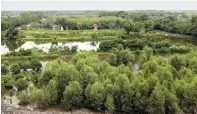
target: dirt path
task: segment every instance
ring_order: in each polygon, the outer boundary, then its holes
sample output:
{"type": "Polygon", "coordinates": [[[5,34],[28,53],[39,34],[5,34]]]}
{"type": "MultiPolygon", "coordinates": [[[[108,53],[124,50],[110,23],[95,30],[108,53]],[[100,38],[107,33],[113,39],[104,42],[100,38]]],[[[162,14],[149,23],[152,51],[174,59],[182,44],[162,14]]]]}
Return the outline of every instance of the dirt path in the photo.
{"type": "Polygon", "coordinates": [[[57,110],[46,110],[42,111],[44,110],[34,109],[32,110],[21,107],[14,107],[8,104],[2,103],[1,104],[1,114],[104,114],[102,113],[94,112],[88,109],[82,108],[77,110],[65,112],[57,110]]]}

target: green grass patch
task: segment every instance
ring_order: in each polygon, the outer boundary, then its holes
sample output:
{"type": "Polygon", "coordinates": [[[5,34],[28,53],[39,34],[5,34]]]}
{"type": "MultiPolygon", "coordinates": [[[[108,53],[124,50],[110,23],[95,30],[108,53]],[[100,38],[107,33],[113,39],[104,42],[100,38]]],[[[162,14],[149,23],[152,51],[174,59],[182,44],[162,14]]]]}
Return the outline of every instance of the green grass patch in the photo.
{"type": "MultiPolygon", "coordinates": [[[[64,31],[58,30],[20,30],[19,33],[19,37],[21,40],[28,41],[26,40],[35,41],[47,41],[51,40],[66,41],[78,41],[91,40],[95,40],[92,37],[93,31],[91,30],[62,30],[64,31]]],[[[98,30],[97,37],[98,40],[112,39],[116,38],[121,35],[124,34],[124,30],[120,29],[106,29],[102,30],[98,30]]]]}

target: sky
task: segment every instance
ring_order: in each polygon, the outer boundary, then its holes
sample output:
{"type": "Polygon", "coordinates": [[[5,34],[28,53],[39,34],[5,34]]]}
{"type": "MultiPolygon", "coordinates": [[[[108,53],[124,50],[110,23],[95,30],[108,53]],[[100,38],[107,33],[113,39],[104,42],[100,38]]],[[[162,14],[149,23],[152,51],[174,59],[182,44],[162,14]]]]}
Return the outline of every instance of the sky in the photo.
{"type": "Polygon", "coordinates": [[[143,0],[145,1],[140,0],[136,1],[123,1],[125,0],[119,1],[115,1],[111,0],[105,1],[107,0],[96,1],[72,0],[73,1],[53,0],[39,0],[35,1],[29,0],[2,0],[1,3],[1,10],[197,10],[197,1],[191,0],[193,1],[180,1],[176,0],[172,1],[166,0],[168,1],[163,1],[159,0],[155,1],[143,0]]]}

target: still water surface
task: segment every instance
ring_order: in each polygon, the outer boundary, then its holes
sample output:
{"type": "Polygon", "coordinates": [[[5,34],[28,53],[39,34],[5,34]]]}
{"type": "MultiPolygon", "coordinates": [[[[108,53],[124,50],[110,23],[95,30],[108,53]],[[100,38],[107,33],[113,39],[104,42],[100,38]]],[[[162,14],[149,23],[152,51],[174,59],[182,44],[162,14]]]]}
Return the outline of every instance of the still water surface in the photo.
{"type": "Polygon", "coordinates": [[[17,51],[22,48],[26,49],[37,48],[43,50],[44,52],[48,52],[51,47],[52,46],[59,47],[66,46],[70,48],[73,46],[77,46],[78,51],[86,51],[95,50],[95,51],[97,50],[99,46],[99,42],[58,42],[54,43],[48,42],[39,42],[31,41],[27,41],[20,45],[18,44],[9,44],[7,43],[1,44],[1,55],[4,54],[5,54],[11,51],[17,51]]]}

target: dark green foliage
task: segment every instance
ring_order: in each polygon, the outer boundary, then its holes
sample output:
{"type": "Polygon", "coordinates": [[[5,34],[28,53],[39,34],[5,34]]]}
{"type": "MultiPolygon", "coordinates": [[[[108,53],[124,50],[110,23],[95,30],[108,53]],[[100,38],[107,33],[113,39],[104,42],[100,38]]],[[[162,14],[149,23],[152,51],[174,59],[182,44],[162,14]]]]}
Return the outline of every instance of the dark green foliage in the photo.
{"type": "Polygon", "coordinates": [[[14,64],[12,64],[10,68],[10,69],[13,74],[17,74],[20,73],[20,65],[16,63],[14,64]]]}
{"type": "Polygon", "coordinates": [[[31,68],[33,68],[33,69],[38,71],[39,70],[41,69],[42,65],[38,59],[32,59],[31,62],[31,68]]]}
{"type": "Polygon", "coordinates": [[[5,85],[4,80],[1,80],[1,95],[4,95],[5,91],[5,85]]]}
{"type": "Polygon", "coordinates": [[[102,41],[99,45],[99,50],[102,51],[107,51],[111,50],[118,45],[117,44],[117,43],[113,41],[102,41]]]}
{"type": "Polygon", "coordinates": [[[70,48],[67,46],[61,46],[59,47],[53,46],[51,47],[49,52],[52,54],[54,53],[63,55],[68,54],[73,54],[77,52],[78,47],[77,46],[73,46],[70,48]]]}
{"type": "Polygon", "coordinates": [[[72,54],[73,53],[76,53],[78,48],[77,46],[72,46],[70,50],[72,54]]]}
{"type": "Polygon", "coordinates": [[[112,50],[117,47],[118,47],[119,44],[122,44],[124,48],[129,48],[129,49],[134,51],[138,50],[142,50],[145,46],[151,47],[153,51],[153,52],[158,53],[167,53],[172,52],[172,53],[176,52],[181,53],[188,53],[191,49],[190,47],[182,45],[171,45],[169,41],[168,40],[164,38],[155,37],[153,36],[149,37],[145,37],[141,36],[143,37],[132,37],[129,39],[130,37],[126,38],[129,40],[125,40],[119,39],[120,40],[103,41],[99,44],[99,51],[108,51],[112,50]]]}
{"type": "Polygon", "coordinates": [[[7,74],[9,71],[8,67],[6,66],[8,65],[2,64],[1,67],[1,71],[2,75],[7,74]]]}
{"type": "Polygon", "coordinates": [[[1,25],[2,30],[5,30],[11,27],[16,27],[27,24],[32,23],[30,22],[34,22],[41,21],[39,20],[43,17],[40,15],[43,15],[39,12],[22,12],[20,15],[16,16],[7,16],[3,17],[2,15],[2,27],[1,25]]]}
{"type": "Polygon", "coordinates": [[[12,76],[16,79],[14,80],[23,79],[25,76],[25,74],[21,73],[17,74],[12,76]]]}
{"type": "Polygon", "coordinates": [[[154,27],[154,25],[153,21],[147,21],[145,24],[145,31],[151,33],[149,32],[153,31],[154,27]]]}
{"type": "Polygon", "coordinates": [[[31,81],[34,82],[32,83],[36,85],[38,82],[40,76],[40,72],[32,72],[31,79],[31,81]]]}
{"type": "Polygon", "coordinates": [[[25,79],[21,79],[23,78],[19,79],[16,81],[16,86],[18,89],[19,90],[25,90],[28,86],[28,81],[25,79]]]}
{"type": "Polygon", "coordinates": [[[7,39],[8,40],[15,40],[19,37],[17,36],[18,34],[18,30],[17,30],[13,27],[12,27],[8,29],[5,35],[5,36],[7,39]]]}
{"type": "Polygon", "coordinates": [[[20,53],[16,51],[11,51],[13,52],[10,52],[4,55],[7,56],[20,56],[20,53]]]}
{"type": "Polygon", "coordinates": [[[178,70],[182,67],[186,65],[186,61],[181,57],[177,55],[176,55],[172,57],[171,56],[170,62],[173,67],[177,69],[175,70],[178,70]]]}
{"type": "Polygon", "coordinates": [[[29,49],[26,50],[22,48],[18,51],[12,51],[8,53],[5,54],[5,56],[28,56],[32,55],[32,51],[33,50],[29,49]]]}
{"type": "Polygon", "coordinates": [[[23,48],[19,50],[20,55],[23,56],[27,56],[32,54],[31,49],[24,50],[23,48]]]}
{"type": "Polygon", "coordinates": [[[15,83],[15,82],[10,75],[2,75],[1,79],[2,81],[3,83],[4,81],[5,87],[13,88],[12,87],[15,83]]]}
{"type": "Polygon", "coordinates": [[[185,53],[190,51],[190,48],[186,46],[178,46],[174,45],[170,47],[169,48],[171,52],[176,52],[185,53]]]}

